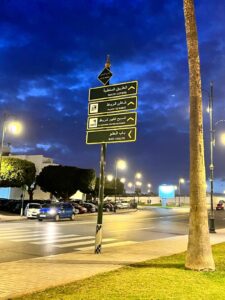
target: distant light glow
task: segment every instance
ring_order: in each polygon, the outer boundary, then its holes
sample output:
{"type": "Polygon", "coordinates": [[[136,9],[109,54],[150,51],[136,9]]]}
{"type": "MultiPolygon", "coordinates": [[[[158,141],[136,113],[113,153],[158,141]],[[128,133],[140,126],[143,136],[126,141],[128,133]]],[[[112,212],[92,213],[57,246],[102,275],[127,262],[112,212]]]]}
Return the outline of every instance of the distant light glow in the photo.
{"type": "Polygon", "coordinates": [[[135,175],[136,180],[137,179],[141,179],[142,178],[142,174],[139,172],[138,171],[135,175]]]}
{"type": "Polygon", "coordinates": [[[107,179],[110,183],[113,179],[113,175],[112,174],[108,174],[107,177],[107,179]]]}
{"type": "Polygon", "coordinates": [[[225,133],[222,133],[220,136],[220,140],[221,144],[225,145],[225,133]]]}
{"type": "Polygon", "coordinates": [[[125,170],[127,168],[127,164],[125,160],[120,159],[116,161],[116,168],[121,170],[125,170]]]}
{"type": "Polygon", "coordinates": [[[133,187],[133,183],[132,182],[128,182],[128,187],[131,188],[133,187]]]}
{"type": "Polygon", "coordinates": [[[185,179],[184,178],[180,178],[179,180],[179,184],[180,183],[184,184],[185,183],[185,179]]]}
{"type": "Polygon", "coordinates": [[[121,178],[120,181],[121,183],[125,183],[126,182],[126,178],[121,178]]]}

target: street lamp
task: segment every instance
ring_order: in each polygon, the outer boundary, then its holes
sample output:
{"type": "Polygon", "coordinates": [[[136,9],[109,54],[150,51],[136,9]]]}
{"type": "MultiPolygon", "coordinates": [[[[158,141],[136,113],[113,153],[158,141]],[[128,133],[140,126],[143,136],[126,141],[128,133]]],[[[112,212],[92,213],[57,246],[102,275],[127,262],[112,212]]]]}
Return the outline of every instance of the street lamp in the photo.
{"type": "Polygon", "coordinates": [[[120,159],[116,161],[115,168],[115,202],[116,204],[117,190],[117,175],[118,169],[123,170],[125,170],[127,168],[127,164],[125,160],[120,159]]]}
{"type": "Polygon", "coordinates": [[[135,175],[135,179],[141,179],[142,178],[142,174],[139,172],[138,171],[135,175]]]}
{"type": "Polygon", "coordinates": [[[111,182],[113,179],[113,175],[112,174],[108,174],[106,178],[107,178],[107,181],[111,182]]]}
{"type": "Polygon", "coordinates": [[[132,182],[128,182],[128,184],[127,184],[129,188],[132,188],[133,187],[133,183],[132,182]]]}
{"type": "Polygon", "coordinates": [[[147,187],[149,192],[150,192],[151,186],[150,182],[149,184],[148,182],[147,187]]]}
{"type": "Polygon", "coordinates": [[[21,134],[23,127],[22,128],[22,123],[18,121],[13,120],[13,121],[8,119],[10,115],[6,114],[4,114],[3,117],[2,135],[1,140],[1,146],[0,163],[0,178],[1,178],[2,160],[3,153],[4,147],[4,143],[5,135],[7,131],[14,135],[18,135],[21,134]]]}
{"type": "Polygon", "coordinates": [[[181,198],[180,200],[181,196],[181,184],[184,184],[185,183],[185,179],[183,178],[179,178],[178,184],[179,198],[179,208],[181,205],[181,198]]]}
{"type": "MultiPolygon", "coordinates": [[[[142,173],[138,172],[136,174],[135,172],[134,181],[134,199],[135,201],[136,187],[136,180],[140,180],[142,177],[142,173]]],[[[138,203],[139,201],[139,195],[138,197],[138,203]]]]}
{"type": "Polygon", "coordinates": [[[209,103],[209,109],[210,129],[210,167],[209,165],[210,173],[210,208],[209,227],[209,232],[211,233],[215,233],[215,223],[213,205],[213,189],[214,181],[213,183],[214,173],[214,161],[213,157],[214,137],[213,115],[213,84],[214,83],[210,82],[210,86],[209,103]]]}
{"type": "Polygon", "coordinates": [[[120,182],[124,184],[126,182],[126,178],[122,178],[121,177],[120,182]]]}
{"type": "Polygon", "coordinates": [[[141,188],[142,184],[142,182],[138,181],[136,181],[135,184],[138,188],[137,190],[138,200],[138,204],[139,202],[139,189],[141,188]]]}

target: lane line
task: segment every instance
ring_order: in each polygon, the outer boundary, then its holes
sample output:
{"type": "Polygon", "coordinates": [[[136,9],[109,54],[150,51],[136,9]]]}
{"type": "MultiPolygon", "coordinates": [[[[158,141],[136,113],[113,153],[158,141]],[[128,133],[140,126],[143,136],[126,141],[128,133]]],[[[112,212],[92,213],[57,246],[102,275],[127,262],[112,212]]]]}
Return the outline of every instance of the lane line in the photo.
{"type": "Polygon", "coordinates": [[[122,232],[131,231],[129,232],[143,230],[153,229],[156,227],[143,227],[145,228],[140,228],[134,229],[132,228],[128,229],[116,230],[110,231],[112,230],[107,230],[107,232],[111,232],[109,233],[114,232],[122,232]]]}
{"type": "MultiPolygon", "coordinates": [[[[108,244],[102,244],[103,251],[105,249],[103,248],[115,247],[119,246],[123,246],[135,244],[139,243],[140,242],[130,241],[126,241],[122,242],[116,242],[108,244]]],[[[89,246],[80,248],[76,248],[73,250],[83,251],[88,250],[92,250],[94,245],[93,246],[89,246]]]]}
{"type": "MultiPolygon", "coordinates": [[[[43,234],[39,233],[34,233],[34,234],[30,232],[29,233],[21,234],[12,234],[4,236],[0,236],[0,238],[6,239],[23,238],[34,237],[38,237],[43,234]]],[[[50,234],[45,234],[48,235],[50,234]]]]}
{"type": "MultiPolygon", "coordinates": [[[[40,237],[28,238],[20,238],[16,239],[18,238],[12,240],[12,241],[19,242],[31,241],[42,240],[46,240],[46,236],[47,237],[50,235],[48,234],[42,234],[42,238],[40,235],[40,237]]],[[[57,235],[56,237],[54,236],[56,238],[71,237],[77,236],[79,235],[69,234],[67,235],[61,234],[57,235]]],[[[52,236],[51,239],[53,238],[52,236]]]]}
{"type": "Polygon", "coordinates": [[[0,233],[0,237],[3,236],[8,236],[18,234],[22,234],[31,233],[31,231],[27,230],[23,230],[19,232],[13,232],[13,231],[9,233],[0,233]]]}
{"type": "MultiPolygon", "coordinates": [[[[61,248],[76,246],[86,245],[90,244],[94,244],[95,242],[94,238],[93,240],[80,242],[71,243],[60,245],[53,245],[54,247],[61,248]]],[[[103,239],[103,242],[113,241],[117,239],[109,238],[105,238],[107,239],[103,239]]]]}
{"type": "Polygon", "coordinates": [[[78,236],[80,237],[75,237],[65,238],[55,239],[47,241],[37,242],[32,242],[32,244],[39,245],[49,244],[63,242],[72,241],[81,240],[85,240],[92,239],[95,237],[93,236],[81,236],[83,237],[78,236]]]}

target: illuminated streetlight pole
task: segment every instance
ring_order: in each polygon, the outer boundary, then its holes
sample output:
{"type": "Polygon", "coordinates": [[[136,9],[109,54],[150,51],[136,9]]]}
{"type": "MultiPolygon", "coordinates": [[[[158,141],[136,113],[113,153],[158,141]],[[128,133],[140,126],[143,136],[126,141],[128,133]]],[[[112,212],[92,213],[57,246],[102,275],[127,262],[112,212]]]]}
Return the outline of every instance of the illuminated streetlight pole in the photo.
{"type": "MultiPolygon", "coordinates": [[[[134,186],[134,198],[135,200],[136,189],[137,182],[139,182],[139,181],[136,182],[136,180],[139,180],[142,178],[142,174],[139,172],[138,171],[135,175],[134,186]]],[[[138,196],[138,204],[139,202],[139,194],[138,196]]]]}
{"type": "Polygon", "coordinates": [[[127,168],[127,164],[125,160],[120,159],[116,161],[115,168],[115,188],[114,186],[115,194],[115,203],[116,205],[117,197],[117,177],[118,169],[123,170],[127,168]]]}
{"type": "Polygon", "coordinates": [[[10,121],[6,119],[11,115],[5,114],[3,116],[3,117],[2,137],[1,138],[1,146],[0,163],[0,179],[1,177],[2,161],[4,145],[5,134],[7,130],[13,134],[14,135],[19,135],[22,131],[22,124],[20,122],[16,121],[10,121]]]}
{"type": "MultiPolygon", "coordinates": [[[[135,185],[138,187],[139,187],[139,189],[141,188],[142,184],[142,182],[138,181],[134,183],[136,184],[135,185]]],[[[139,192],[138,190],[137,196],[138,194],[138,205],[139,203],[139,192]]]]}
{"type": "Polygon", "coordinates": [[[180,200],[181,196],[181,184],[184,184],[185,182],[184,178],[180,178],[178,183],[179,183],[178,187],[179,195],[179,208],[181,205],[181,198],[180,200]]]}
{"type": "Polygon", "coordinates": [[[149,182],[147,185],[147,193],[149,194],[148,197],[148,201],[150,204],[150,195],[151,189],[151,185],[149,182]]]}
{"type": "Polygon", "coordinates": [[[209,108],[210,128],[210,167],[209,165],[210,173],[210,208],[209,227],[209,232],[211,233],[215,233],[215,223],[213,206],[214,180],[214,161],[213,157],[214,151],[213,153],[214,141],[214,137],[213,118],[213,84],[214,83],[210,82],[210,87],[209,104],[209,108]]]}
{"type": "Polygon", "coordinates": [[[113,179],[113,175],[112,174],[108,174],[106,178],[107,178],[107,181],[111,182],[113,179]]]}

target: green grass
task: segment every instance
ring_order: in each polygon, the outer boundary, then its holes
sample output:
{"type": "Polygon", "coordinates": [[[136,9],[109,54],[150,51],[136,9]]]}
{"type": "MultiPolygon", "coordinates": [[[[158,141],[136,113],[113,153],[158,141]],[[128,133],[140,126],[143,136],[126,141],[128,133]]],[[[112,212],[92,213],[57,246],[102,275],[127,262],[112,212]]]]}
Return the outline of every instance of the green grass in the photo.
{"type": "Polygon", "coordinates": [[[181,300],[185,299],[196,300],[207,299],[219,300],[225,299],[225,243],[213,246],[213,252],[217,270],[214,272],[197,272],[184,269],[185,253],[180,254],[139,263],[122,268],[118,270],[94,276],[90,278],[73,283],[23,297],[16,299],[27,300],[45,300],[49,299],[54,300],[106,300],[149,300],[153,299],[156,300],[160,299],[165,300],[169,299],[174,300],[181,300]]]}

